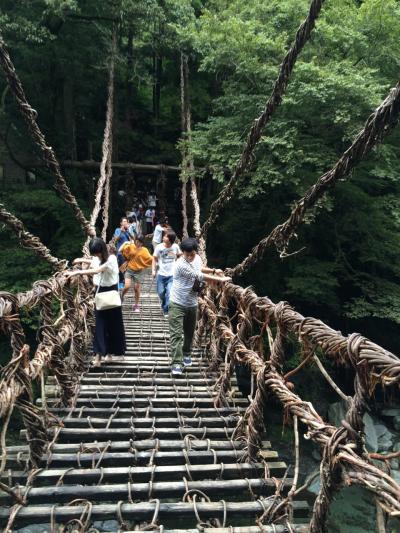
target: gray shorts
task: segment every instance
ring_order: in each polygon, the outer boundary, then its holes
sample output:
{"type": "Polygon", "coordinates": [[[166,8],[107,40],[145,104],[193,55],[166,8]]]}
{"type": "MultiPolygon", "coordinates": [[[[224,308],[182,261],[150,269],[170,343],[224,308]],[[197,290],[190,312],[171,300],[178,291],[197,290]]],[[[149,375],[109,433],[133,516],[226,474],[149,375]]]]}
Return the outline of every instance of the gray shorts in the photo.
{"type": "Polygon", "coordinates": [[[125,279],[130,279],[134,282],[132,283],[136,283],[143,284],[144,270],[136,271],[134,271],[128,268],[125,273],[125,279]]]}

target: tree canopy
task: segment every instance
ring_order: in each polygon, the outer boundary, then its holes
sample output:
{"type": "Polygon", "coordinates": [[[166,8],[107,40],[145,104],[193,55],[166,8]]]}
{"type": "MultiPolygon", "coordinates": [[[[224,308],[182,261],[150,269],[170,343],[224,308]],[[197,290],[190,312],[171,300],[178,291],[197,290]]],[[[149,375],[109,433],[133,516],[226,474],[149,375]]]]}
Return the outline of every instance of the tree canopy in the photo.
{"type": "MultiPolygon", "coordinates": [[[[118,46],[114,132],[114,160],[174,164],[180,163],[180,55],[183,50],[189,57],[193,134],[188,148],[197,168],[207,169],[198,173],[203,220],[239,157],[246,134],[270,94],[282,60],[308,10],[309,0],[120,0],[112,3],[89,0],[2,0],[0,14],[0,28],[32,106],[38,111],[38,122],[60,159],[100,159],[107,94],[107,69],[113,25],[117,26],[118,46]]],[[[283,102],[262,135],[251,169],[241,179],[235,195],[208,236],[209,261],[220,266],[235,266],[268,231],[286,218],[294,201],[341,156],[369,115],[398,80],[400,64],[400,2],[396,0],[326,0],[312,36],[296,64],[283,102]]],[[[287,299],[303,312],[319,316],[338,328],[357,329],[390,347],[388,337],[400,321],[399,253],[400,243],[400,129],[396,129],[356,170],[325,197],[308,217],[291,249],[306,249],[282,261],[272,250],[241,283],[251,283],[274,299],[287,299]]],[[[70,258],[81,249],[81,235],[73,217],[51,189],[53,178],[39,168],[41,186],[26,185],[15,190],[9,182],[0,194],[5,203],[58,255],[70,258]]],[[[0,77],[0,111],[1,157],[11,157],[29,169],[38,162],[38,156],[4,79],[0,77]]],[[[39,276],[47,274],[44,266],[20,249],[5,227],[1,229],[0,286],[14,290],[26,288],[39,276]]],[[[84,209],[89,209],[93,178],[68,170],[67,179],[84,209]]],[[[179,186],[176,178],[171,178],[171,187],[179,186]]]]}

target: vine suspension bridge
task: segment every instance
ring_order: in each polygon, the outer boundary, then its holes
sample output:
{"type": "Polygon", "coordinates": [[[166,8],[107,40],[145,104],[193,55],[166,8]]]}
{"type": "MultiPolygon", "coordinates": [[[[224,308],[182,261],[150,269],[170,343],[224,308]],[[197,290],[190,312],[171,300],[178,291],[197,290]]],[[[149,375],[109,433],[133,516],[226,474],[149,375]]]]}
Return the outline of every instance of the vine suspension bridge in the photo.
{"type": "MultiPolygon", "coordinates": [[[[377,387],[399,388],[400,358],[358,334],[344,336],[317,319],[303,316],[288,304],[257,296],[252,289],[229,283],[219,290],[211,286],[201,300],[193,365],[181,376],[171,376],[167,327],[149,277],[145,279],[141,314],[132,315],[130,296],[124,302],[124,318],[128,344],[128,353],[96,368],[90,367],[90,334],[93,323],[93,290],[88,278],[69,278],[66,274],[67,262],[54,257],[39,239],[27,231],[22,222],[0,204],[0,220],[16,233],[22,246],[37,254],[55,269],[52,278],[36,282],[27,293],[0,293],[0,327],[10,340],[13,357],[0,373],[1,456],[0,461],[0,524],[8,533],[36,523],[46,531],[199,531],[230,532],[325,532],[330,502],[343,486],[359,485],[374,495],[381,532],[388,518],[400,517],[400,487],[390,474],[387,455],[369,454],[365,447],[363,418],[377,387]],[[348,410],[339,428],[325,422],[310,403],[298,397],[289,380],[294,373],[306,370],[306,364],[315,364],[322,376],[344,401],[348,410]],[[272,398],[282,405],[286,424],[293,424],[295,440],[295,464],[287,466],[271,447],[263,420],[263,409],[272,398]],[[321,450],[320,491],[311,510],[303,497],[306,486],[299,484],[301,430],[321,450]],[[320,352],[339,365],[353,370],[355,394],[347,397],[332,380],[318,356],[320,352]],[[20,315],[26,309],[39,309],[41,322],[35,354],[26,343],[20,315]],[[6,446],[7,429],[14,409],[21,413],[26,443],[20,446],[6,446]],[[285,350],[295,337],[304,358],[298,368],[288,374],[284,373],[285,350]],[[244,365],[251,373],[252,392],[247,399],[239,393],[235,376],[235,365],[244,365]],[[40,383],[41,397],[34,401],[33,384],[40,383]]],[[[233,278],[245,273],[273,244],[284,258],[289,252],[289,243],[308,210],[378,144],[398,122],[400,107],[400,86],[399,82],[370,116],[362,130],[339,159],[295,205],[288,219],[259,242],[242,262],[226,271],[233,278]]],[[[22,114],[48,168],[55,174],[55,189],[73,211],[85,234],[84,253],[102,211],[102,238],[106,238],[112,170],[112,135],[116,33],[114,29],[110,58],[107,110],[101,165],[93,212],[88,220],[70,190],[55,155],[37,124],[37,114],[28,102],[5,45],[0,35],[0,64],[22,114]]],[[[259,117],[254,121],[237,164],[201,227],[193,162],[184,147],[181,169],[184,236],[188,233],[186,210],[186,190],[188,183],[195,214],[194,229],[205,262],[207,231],[220,215],[244,173],[249,169],[257,143],[284,95],[297,58],[309,38],[324,1],[314,0],[282,63],[273,91],[259,117]]],[[[182,137],[191,138],[188,56],[181,52],[182,137]]]]}

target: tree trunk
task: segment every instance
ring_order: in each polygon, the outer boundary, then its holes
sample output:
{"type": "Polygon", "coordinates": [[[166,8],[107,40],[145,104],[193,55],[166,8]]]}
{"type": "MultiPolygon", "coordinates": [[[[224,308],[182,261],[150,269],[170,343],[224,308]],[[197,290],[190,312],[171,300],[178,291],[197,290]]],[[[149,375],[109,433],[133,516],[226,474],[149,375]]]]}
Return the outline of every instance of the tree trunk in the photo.
{"type": "Polygon", "coordinates": [[[76,128],[74,104],[74,92],[73,81],[69,78],[65,78],[63,85],[63,101],[64,123],[66,137],[65,150],[69,158],[73,159],[77,159],[76,136],[76,128]]]}
{"type": "Polygon", "coordinates": [[[133,28],[130,26],[128,30],[127,55],[127,65],[126,88],[126,111],[125,118],[127,126],[133,128],[134,126],[133,94],[133,90],[134,88],[131,77],[133,69],[133,28]]]}
{"type": "Polygon", "coordinates": [[[206,244],[204,239],[201,235],[200,216],[200,208],[196,183],[195,178],[195,172],[193,159],[189,148],[192,138],[191,111],[189,89],[189,75],[188,56],[181,52],[181,86],[182,126],[183,133],[182,134],[184,140],[187,144],[182,151],[183,156],[182,160],[183,177],[182,181],[187,181],[190,179],[191,188],[190,189],[190,194],[194,211],[193,224],[194,233],[199,242],[199,254],[205,266],[207,264],[206,249],[206,244]]]}
{"type": "Polygon", "coordinates": [[[162,72],[162,57],[158,55],[155,51],[153,54],[153,109],[154,131],[154,135],[158,137],[158,130],[160,115],[161,84],[162,72]]]}

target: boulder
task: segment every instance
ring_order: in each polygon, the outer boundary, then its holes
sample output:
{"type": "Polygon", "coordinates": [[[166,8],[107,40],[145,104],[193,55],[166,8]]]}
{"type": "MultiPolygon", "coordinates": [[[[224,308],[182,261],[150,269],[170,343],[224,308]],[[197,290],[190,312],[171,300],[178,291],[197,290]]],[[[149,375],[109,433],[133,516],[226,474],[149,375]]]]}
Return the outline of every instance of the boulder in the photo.
{"type": "Polygon", "coordinates": [[[374,427],[377,438],[378,451],[382,452],[387,451],[392,449],[394,440],[394,436],[384,424],[380,422],[381,423],[374,423],[374,427]]]}
{"type": "Polygon", "coordinates": [[[378,448],[378,437],[376,433],[375,428],[374,422],[371,416],[366,412],[363,417],[364,426],[365,434],[365,446],[369,452],[377,452],[378,448]]]}
{"type": "Polygon", "coordinates": [[[344,487],[337,495],[330,506],[329,517],[327,527],[328,533],[376,533],[375,523],[376,523],[374,499],[370,493],[358,486],[344,487]]]}
{"type": "MultiPolygon", "coordinates": [[[[320,488],[320,477],[318,474],[312,482],[307,489],[308,492],[316,496],[319,492],[320,488]]],[[[307,475],[306,482],[307,482],[320,471],[317,467],[308,477],[307,475]]]]}
{"type": "MultiPolygon", "coordinates": [[[[396,439],[395,435],[391,432],[382,420],[374,419],[366,412],[363,417],[365,436],[365,443],[366,447],[369,452],[383,452],[391,450],[396,439]]],[[[346,415],[346,406],[345,402],[341,401],[329,405],[328,412],[328,421],[339,428],[346,415]]],[[[400,416],[398,408],[388,408],[381,411],[386,420],[390,419],[395,429],[400,431],[400,416]]]]}
{"type": "Polygon", "coordinates": [[[396,407],[392,407],[388,408],[385,408],[380,411],[380,415],[384,418],[392,418],[398,416],[400,416],[400,408],[396,407]]]}
{"type": "Polygon", "coordinates": [[[338,402],[336,402],[329,405],[328,410],[328,418],[329,422],[337,427],[341,425],[342,420],[345,419],[347,408],[346,404],[342,401],[338,402]]]}

